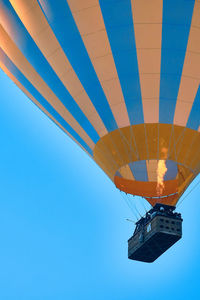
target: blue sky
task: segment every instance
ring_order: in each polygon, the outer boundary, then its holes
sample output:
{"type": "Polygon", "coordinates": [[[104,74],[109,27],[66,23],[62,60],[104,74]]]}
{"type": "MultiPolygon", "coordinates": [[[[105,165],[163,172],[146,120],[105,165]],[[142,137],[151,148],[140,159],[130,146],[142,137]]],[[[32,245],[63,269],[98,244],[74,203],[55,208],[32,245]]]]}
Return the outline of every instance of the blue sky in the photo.
{"type": "MultiPolygon", "coordinates": [[[[81,299],[94,300],[104,299],[115,300],[133,299],[156,300],[191,299],[196,300],[200,298],[200,260],[199,219],[200,203],[199,198],[200,184],[181,205],[179,209],[183,216],[183,239],[152,264],[146,264],[127,260],[127,240],[133,232],[133,225],[124,219],[129,218],[134,218],[120,193],[96,164],[24,95],[1,70],[0,75],[1,92],[0,111],[0,133],[1,137],[0,160],[0,300],[39,300],[64,299],[77,300],[81,299]]],[[[143,207],[136,198],[138,208],[142,213],[143,207]]],[[[192,185],[200,180],[199,176],[192,185]]]]}

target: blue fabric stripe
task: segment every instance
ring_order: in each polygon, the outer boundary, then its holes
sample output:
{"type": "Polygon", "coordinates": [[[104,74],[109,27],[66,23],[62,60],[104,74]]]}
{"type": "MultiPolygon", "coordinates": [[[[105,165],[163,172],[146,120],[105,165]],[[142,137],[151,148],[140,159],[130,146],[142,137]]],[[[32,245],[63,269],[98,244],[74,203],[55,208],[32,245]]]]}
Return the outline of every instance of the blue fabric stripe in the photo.
{"type": "Polygon", "coordinates": [[[74,137],[75,141],[76,139],[90,155],[93,155],[92,151],[88,146],[82,139],[74,130],[59,114],[47,101],[35,88],[26,78],[20,71],[13,63],[3,51],[0,47],[0,58],[3,62],[6,67],[25,88],[48,112],[74,137]]]}
{"type": "Polygon", "coordinates": [[[195,97],[193,104],[188,120],[186,127],[196,130],[198,130],[198,129],[200,125],[200,85],[199,85],[196,96],[195,97]]]}
{"type": "Polygon", "coordinates": [[[132,15],[131,0],[100,0],[100,5],[106,28],[112,51],[124,97],[131,125],[139,124],[144,122],[143,110],[140,85],[137,57],[137,56],[133,23],[132,15]]]}
{"type": "Polygon", "coordinates": [[[119,171],[118,170],[115,174],[115,176],[122,177],[119,171]]]}
{"type": "Polygon", "coordinates": [[[166,123],[169,124],[173,123],[174,115],[178,93],[187,46],[193,11],[194,4],[195,0],[163,0],[163,14],[162,37],[161,62],[160,87],[159,121],[162,123],[166,123]]]}
{"type": "Polygon", "coordinates": [[[49,64],[31,37],[11,5],[8,0],[2,0],[2,8],[5,12],[7,17],[11,22],[15,32],[13,35],[10,31],[11,37],[17,45],[20,50],[51,89],[77,121],[90,137],[95,144],[99,139],[99,135],[71,96],[65,87],[49,64]]]}
{"type": "Polygon", "coordinates": [[[53,0],[44,0],[38,1],[55,35],[72,66],[83,86],[108,131],[114,130],[118,128],[112,112],[105,95],[97,76],[89,57],[86,49],[83,42],[80,34],[76,25],[72,14],[66,0],[61,0],[57,1],[53,0]]]}
{"type": "Polygon", "coordinates": [[[164,181],[168,180],[172,180],[176,178],[178,172],[177,163],[171,160],[166,160],[166,165],[167,171],[164,177],[164,181]]]}
{"type": "Polygon", "coordinates": [[[147,169],[146,165],[146,161],[144,160],[140,161],[137,161],[129,163],[129,165],[134,177],[135,177],[135,180],[140,181],[148,181],[147,169]]]}

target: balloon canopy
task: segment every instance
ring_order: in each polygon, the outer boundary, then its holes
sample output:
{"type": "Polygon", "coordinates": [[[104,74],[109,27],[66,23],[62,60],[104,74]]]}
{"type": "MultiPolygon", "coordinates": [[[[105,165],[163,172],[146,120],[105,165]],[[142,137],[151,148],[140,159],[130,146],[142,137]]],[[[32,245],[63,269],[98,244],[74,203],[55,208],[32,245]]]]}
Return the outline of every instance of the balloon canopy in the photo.
{"type": "Polygon", "coordinates": [[[30,99],[93,158],[120,190],[130,194],[143,196],[153,205],[157,202],[174,205],[191,182],[200,173],[200,0],[58,0],[0,0],[0,16],[1,20],[0,35],[1,48],[0,53],[2,69],[30,99]]]}

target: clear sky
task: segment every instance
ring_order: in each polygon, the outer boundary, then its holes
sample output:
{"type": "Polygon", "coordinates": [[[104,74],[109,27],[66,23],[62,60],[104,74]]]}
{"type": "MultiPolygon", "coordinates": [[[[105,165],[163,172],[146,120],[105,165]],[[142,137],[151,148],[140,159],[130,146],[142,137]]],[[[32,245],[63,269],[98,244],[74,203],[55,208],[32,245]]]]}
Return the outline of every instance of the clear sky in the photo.
{"type": "MultiPolygon", "coordinates": [[[[64,300],[77,300],[81,299],[94,300],[106,299],[113,300],[133,300],[200,299],[200,219],[199,215],[200,207],[200,185],[184,200],[179,209],[183,217],[183,239],[152,264],[148,264],[127,260],[127,240],[134,229],[132,223],[126,221],[127,218],[135,219],[120,193],[96,164],[22,93],[4,73],[0,71],[1,100],[0,105],[0,134],[1,138],[0,155],[0,300],[49,300],[53,299],[64,300]]],[[[141,213],[144,209],[136,198],[141,213]]],[[[193,187],[200,180],[199,176],[192,184],[193,187]]]]}

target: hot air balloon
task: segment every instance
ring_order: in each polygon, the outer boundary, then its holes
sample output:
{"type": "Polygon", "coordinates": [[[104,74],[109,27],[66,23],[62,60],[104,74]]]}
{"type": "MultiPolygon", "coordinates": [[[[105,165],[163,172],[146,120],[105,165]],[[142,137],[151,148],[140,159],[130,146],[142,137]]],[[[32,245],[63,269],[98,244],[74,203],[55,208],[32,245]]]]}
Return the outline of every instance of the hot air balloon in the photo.
{"type": "Polygon", "coordinates": [[[1,48],[0,53],[2,69],[31,100],[64,131],[98,164],[114,183],[119,190],[126,193],[143,197],[153,206],[160,204],[168,215],[172,214],[172,210],[184,192],[200,171],[200,0],[58,0],[0,0],[0,15],[1,21],[0,34],[1,48]]]}

